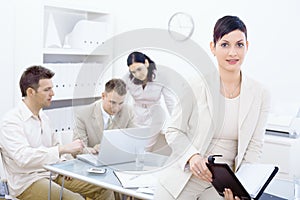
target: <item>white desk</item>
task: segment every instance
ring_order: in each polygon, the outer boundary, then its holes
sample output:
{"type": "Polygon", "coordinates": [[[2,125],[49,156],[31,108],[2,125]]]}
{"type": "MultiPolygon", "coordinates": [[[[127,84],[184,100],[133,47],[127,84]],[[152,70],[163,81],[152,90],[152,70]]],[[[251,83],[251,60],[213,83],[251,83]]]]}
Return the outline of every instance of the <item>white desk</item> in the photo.
{"type": "Polygon", "coordinates": [[[293,200],[294,191],[294,187],[293,182],[285,180],[278,179],[274,179],[268,186],[265,191],[267,193],[275,195],[279,197],[285,198],[289,200],[293,200]]]}
{"type": "MultiPolygon", "coordinates": [[[[58,173],[58,174],[74,178],[105,188],[118,192],[123,194],[141,199],[153,199],[153,195],[141,193],[136,192],[136,189],[127,189],[122,187],[119,181],[113,172],[113,169],[106,166],[107,170],[105,174],[96,174],[87,172],[87,170],[93,166],[85,162],[75,159],[56,164],[50,165],[45,165],[44,168],[52,172],[58,173]]],[[[130,169],[134,169],[136,163],[131,163],[129,164],[119,165],[117,167],[125,170],[130,169]]]]}
{"type": "MultiPolygon", "coordinates": [[[[93,167],[87,163],[81,161],[76,159],[74,159],[57,164],[49,165],[44,166],[44,168],[52,172],[71,177],[94,184],[98,186],[112,190],[123,194],[141,199],[153,200],[153,195],[141,193],[136,192],[136,189],[127,189],[122,187],[119,181],[113,172],[113,169],[107,167],[107,172],[104,174],[95,174],[87,172],[88,168],[93,167]]],[[[293,183],[290,181],[282,180],[278,179],[274,179],[266,189],[265,192],[271,194],[287,199],[293,199],[293,183]]],[[[118,165],[118,169],[123,168],[124,170],[133,169],[135,166],[135,162],[130,164],[118,165]]]]}
{"type": "MultiPolygon", "coordinates": [[[[49,165],[45,165],[44,168],[52,172],[62,175],[74,178],[108,189],[130,196],[139,198],[140,199],[153,199],[153,195],[139,192],[137,192],[137,189],[129,189],[122,187],[118,179],[114,173],[114,171],[139,171],[138,174],[140,175],[146,173],[153,175],[159,167],[163,166],[169,156],[148,152],[144,156],[143,160],[144,160],[143,170],[139,167],[137,167],[135,162],[127,163],[123,164],[113,165],[106,167],[106,173],[102,174],[97,174],[88,172],[89,168],[94,167],[86,162],[81,161],[77,159],[67,161],[56,164],[49,165]]],[[[154,179],[150,181],[136,178],[136,174],[130,174],[136,179],[132,182],[143,180],[146,185],[150,184],[151,186],[155,184],[156,179],[152,176],[150,177],[154,179]]],[[[141,183],[137,182],[138,186],[141,183]]]]}

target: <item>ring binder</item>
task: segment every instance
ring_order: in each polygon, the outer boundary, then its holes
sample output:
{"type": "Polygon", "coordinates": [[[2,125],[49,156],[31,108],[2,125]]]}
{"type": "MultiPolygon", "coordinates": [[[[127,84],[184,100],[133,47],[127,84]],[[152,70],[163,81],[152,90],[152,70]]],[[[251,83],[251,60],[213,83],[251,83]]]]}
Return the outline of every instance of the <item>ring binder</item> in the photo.
{"type": "Polygon", "coordinates": [[[207,166],[213,175],[213,179],[212,184],[219,194],[219,195],[224,196],[223,192],[226,187],[232,190],[234,196],[238,196],[240,199],[244,200],[259,199],[265,189],[271,181],[278,171],[278,167],[272,165],[264,164],[245,164],[240,167],[239,172],[241,169],[240,178],[237,177],[237,174],[234,173],[226,163],[214,163],[215,157],[220,157],[223,155],[213,155],[208,157],[208,161],[207,166]],[[257,176],[251,176],[255,179],[251,180],[249,179],[241,181],[241,176],[244,174],[251,174],[251,172],[245,170],[249,170],[252,169],[256,172],[257,176]],[[262,186],[256,191],[252,191],[252,185],[258,186],[262,186]],[[261,176],[257,173],[262,173],[263,175],[261,176]],[[262,179],[266,176],[266,180],[262,179]],[[247,191],[246,188],[249,190],[251,189],[251,191],[247,191]]]}

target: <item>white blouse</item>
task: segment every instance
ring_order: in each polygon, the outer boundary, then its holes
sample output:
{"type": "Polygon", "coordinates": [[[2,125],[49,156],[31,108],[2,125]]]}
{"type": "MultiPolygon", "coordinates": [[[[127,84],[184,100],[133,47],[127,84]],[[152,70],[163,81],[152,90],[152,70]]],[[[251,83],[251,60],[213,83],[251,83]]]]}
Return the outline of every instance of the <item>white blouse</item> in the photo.
{"type": "Polygon", "coordinates": [[[152,117],[153,113],[151,113],[154,105],[159,105],[161,108],[161,97],[163,97],[169,116],[170,115],[175,105],[175,98],[172,92],[166,87],[158,81],[154,80],[153,82],[148,82],[147,84],[143,89],[143,86],[134,84],[130,79],[129,74],[124,77],[127,87],[127,88],[134,101],[134,109],[137,119],[139,125],[150,125],[152,122],[152,117]]]}
{"type": "Polygon", "coordinates": [[[221,132],[215,132],[211,143],[208,149],[208,152],[206,156],[217,154],[223,155],[224,156],[220,159],[226,163],[233,169],[234,160],[237,154],[238,144],[238,124],[239,112],[240,96],[237,97],[232,99],[225,98],[225,109],[223,125],[220,131],[221,132]]]}

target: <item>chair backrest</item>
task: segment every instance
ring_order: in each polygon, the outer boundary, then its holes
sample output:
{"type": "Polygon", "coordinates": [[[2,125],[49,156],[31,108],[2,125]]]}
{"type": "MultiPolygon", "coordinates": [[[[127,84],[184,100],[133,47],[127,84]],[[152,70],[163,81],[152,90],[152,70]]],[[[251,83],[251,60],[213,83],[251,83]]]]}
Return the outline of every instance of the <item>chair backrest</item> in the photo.
{"type": "Polygon", "coordinates": [[[11,199],[9,196],[9,192],[7,182],[6,175],[4,169],[2,157],[2,154],[0,150],[0,198],[11,199]]]}

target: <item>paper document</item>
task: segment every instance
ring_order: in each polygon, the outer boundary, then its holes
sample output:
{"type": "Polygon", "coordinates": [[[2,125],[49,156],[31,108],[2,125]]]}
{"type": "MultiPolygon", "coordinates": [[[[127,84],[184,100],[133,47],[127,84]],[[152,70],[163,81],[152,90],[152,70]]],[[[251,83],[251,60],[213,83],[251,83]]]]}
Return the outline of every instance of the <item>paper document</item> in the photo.
{"type": "Polygon", "coordinates": [[[243,164],[236,173],[236,176],[250,195],[252,198],[256,197],[273,172],[274,170],[274,165],[270,164],[243,164]]]}
{"type": "MultiPolygon", "coordinates": [[[[156,179],[155,178],[152,174],[148,173],[138,174],[132,173],[132,170],[129,174],[129,172],[125,172],[115,171],[114,172],[116,176],[119,180],[123,188],[139,188],[146,187],[150,188],[154,187],[156,183],[156,179]]],[[[139,173],[141,173],[140,171],[139,173]]]]}

